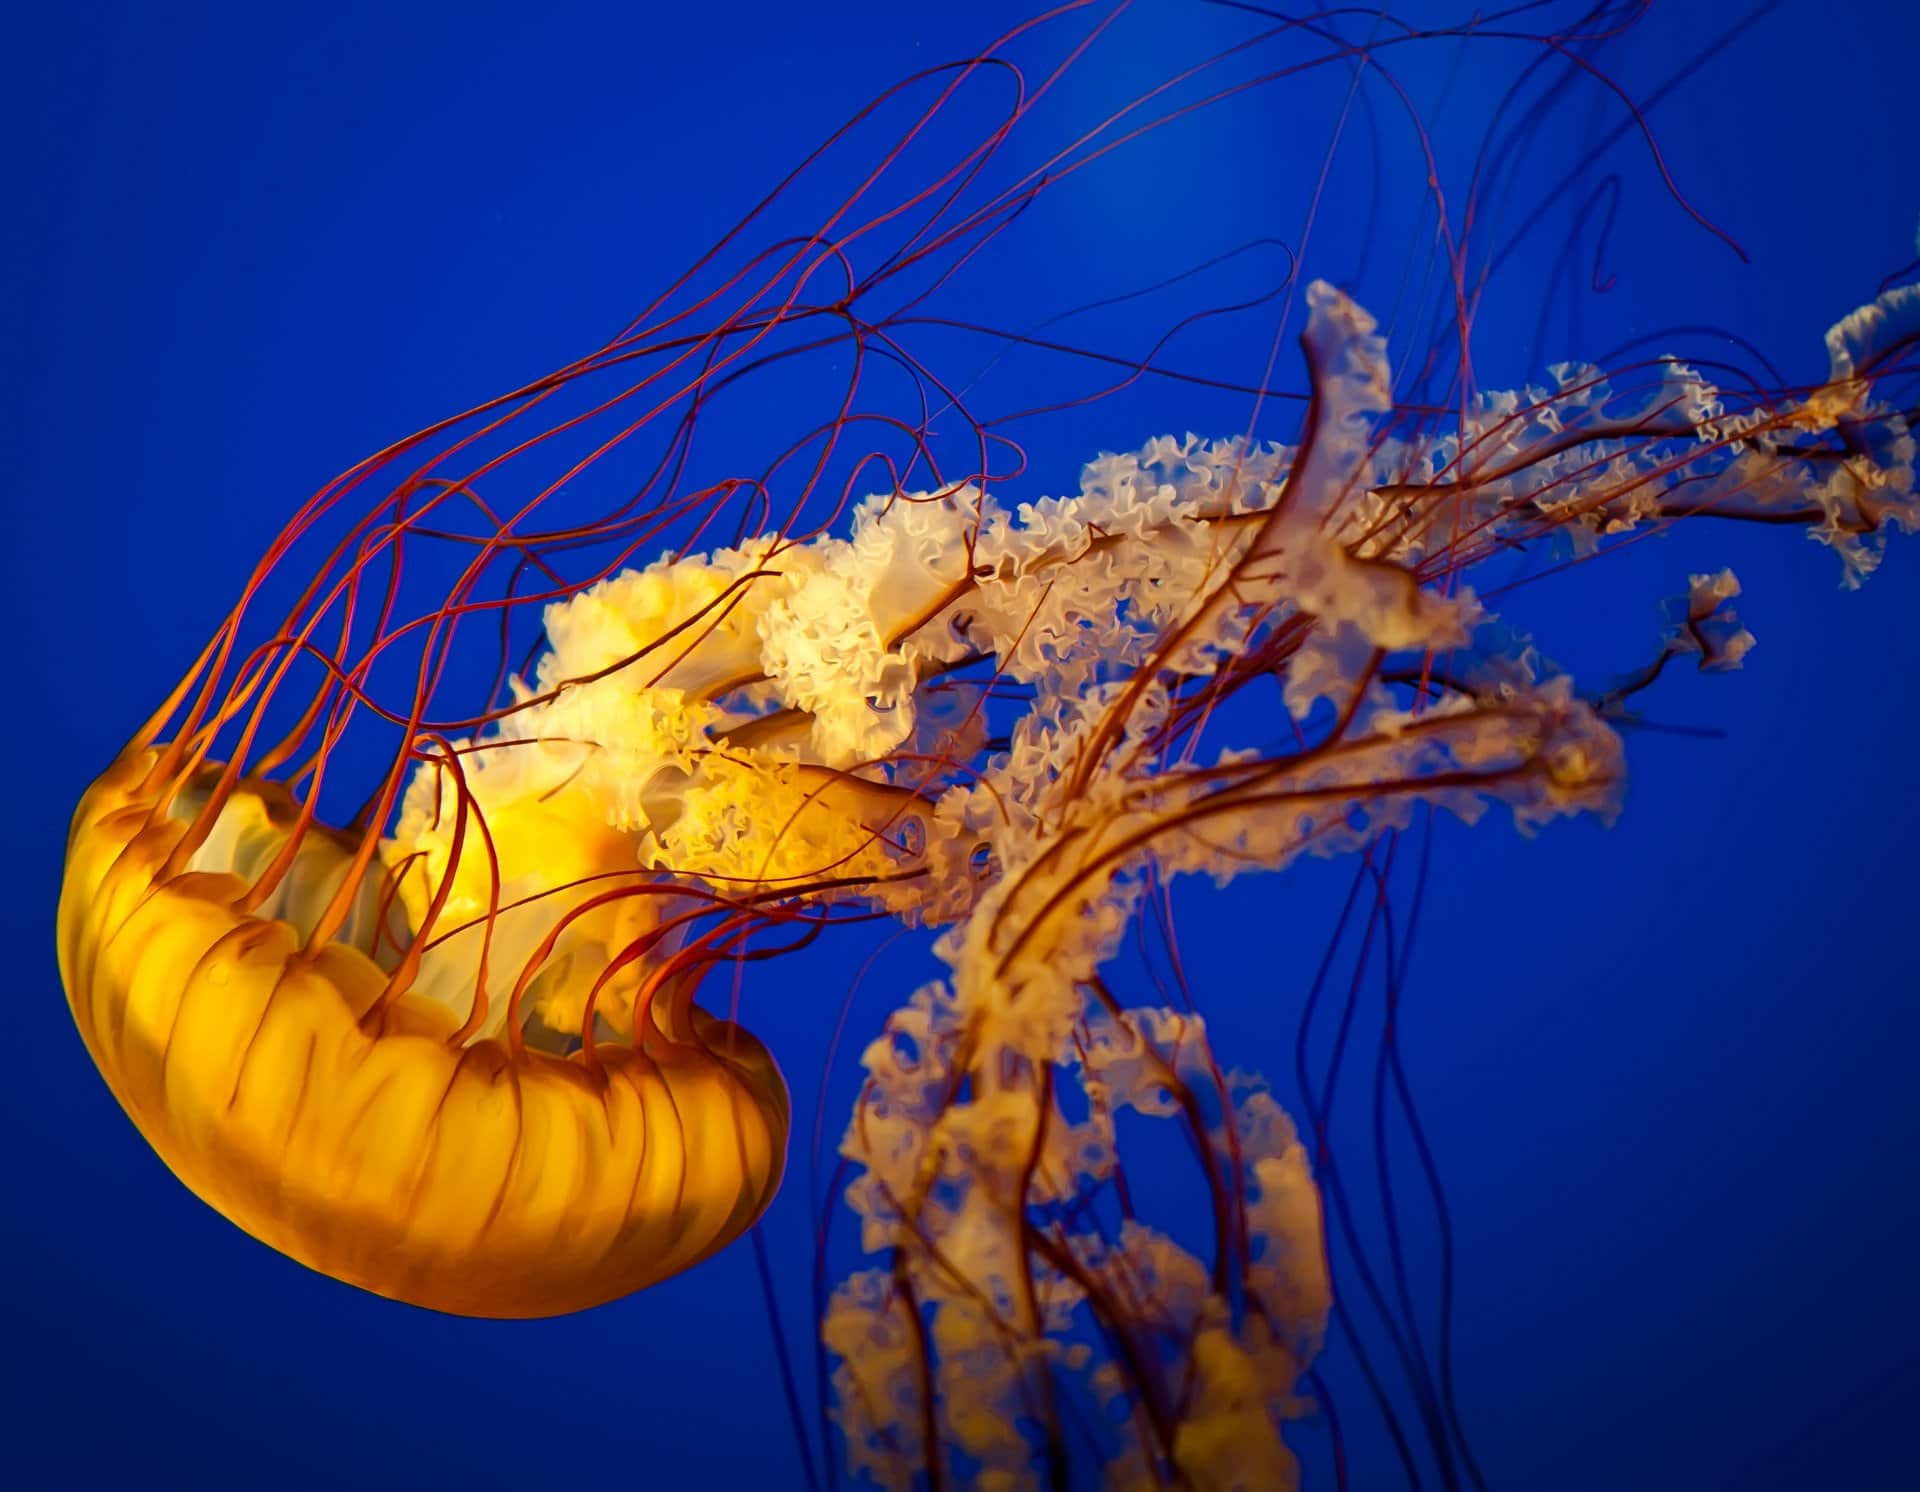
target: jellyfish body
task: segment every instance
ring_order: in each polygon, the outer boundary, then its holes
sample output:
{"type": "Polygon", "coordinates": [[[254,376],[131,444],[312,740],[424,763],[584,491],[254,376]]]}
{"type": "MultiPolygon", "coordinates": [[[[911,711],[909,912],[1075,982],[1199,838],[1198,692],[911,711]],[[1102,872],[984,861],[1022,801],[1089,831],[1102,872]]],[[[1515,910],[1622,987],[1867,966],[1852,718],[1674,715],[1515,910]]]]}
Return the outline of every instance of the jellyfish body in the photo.
{"type": "MultiPolygon", "coordinates": [[[[655,1283],[731,1241],[765,1209],[778,1185],[788,1125],[787,1095],[770,1056],[749,1034],[692,1003],[702,960],[755,920],[851,903],[925,925],[945,925],[977,1085],[1005,1058],[1041,1070],[1066,1060],[1092,981],[1130,917],[1139,866],[1223,876],[1359,846],[1424,800],[1469,816],[1504,800],[1523,824],[1611,806],[1620,788],[1619,741],[1600,710],[1519,657],[1462,662],[1446,698],[1405,704],[1384,685],[1392,656],[1473,651],[1477,603],[1425,583],[1445,553],[1410,516],[1437,491],[1478,544],[1541,531],[1622,532],[1662,514],[1645,494],[1685,483],[1700,511],[1798,514],[1862,571],[1876,530],[1918,521],[1905,423],[1869,409],[1858,363],[1904,348],[1920,297],[1898,290],[1834,330],[1831,379],[1807,396],[1732,416],[1683,366],[1664,367],[1637,415],[1577,379],[1518,416],[1508,395],[1486,398],[1473,439],[1492,471],[1463,491],[1433,479],[1449,450],[1372,438],[1369,422],[1388,408],[1385,349],[1364,311],[1317,285],[1305,347],[1317,377],[1316,418],[1298,449],[1164,439],[1089,466],[1080,495],[1005,512],[973,485],[864,503],[847,538],[761,539],[614,575],[547,606],[547,653],[514,704],[473,737],[416,746],[389,838],[334,834],[284,786],[139,739],[90,792],[75,817],[60,914],[61,964],[76,1022],[110,1087],[161,1156],[194,1191],[257,1237],[325,1273],[389,1296],[453,1312],[521,1317],[579,1309],[655,1283]],[[1230,756],[1201,769],[1164,762],[1188,699],[1273,674],[1303,722],[1322,699],[1338,704],[1338,733],[1298,754],[1230,756]],[[1003,754],[991,753],[979,707],[942,719],[943,680],[971,663],[1034,693],[1003,754]],[[1641,420],[1648,439],[1596,465],[1583,421],[1612,439],[1641,420]],[[1858,452],[1847,464],[1790,445],[1839,427],[1858,452]],[[735,920],[690,942],[684,929],[716,907],[735,920]],[[1673,429],[1677,397],[1702,413],[1673,429]]],[[[1738,583],[1697,576],[1671,648],[1734,667],[1751,642],[1725,608],[1738,583]]]]}
{"type": "MultiPolygon", "coordinates": [[[[748,1034],[691,1008],[683,1025],[605,1049],[594,1069],[493,1038],[462,1046],[448,1040],[458,1022],[447,1007],[407,991],[383,1004],[388,974],[348,938],[305,952],[296,925],[316,914],[295,895],[272,917],[235,909],[248,884],[231,869],[162,873],[188,825],[165,814],[150,786],[152,756],[127,756],[92,788],[76,813],[59,916],[60,961],[76,1023],[109,1086],[154,1149],[189,1188],[254,1236],[315,1269],[383,1295],[449,1312],[510,1318],[579,1310],[634,1291],[686,1267],[737,1236],[769,1202],[779,1181],[789,1115],[784,1087],[770,1058],[748,1034]]],[[[295,817],[284,792],[262,783],[240,789],[226,811],[257,819],[255,851],[268,853],[295,817]]],[[[319,897],[337,887],[351,854],[332,834],[309,832],[299,852],[319,897]]]]}

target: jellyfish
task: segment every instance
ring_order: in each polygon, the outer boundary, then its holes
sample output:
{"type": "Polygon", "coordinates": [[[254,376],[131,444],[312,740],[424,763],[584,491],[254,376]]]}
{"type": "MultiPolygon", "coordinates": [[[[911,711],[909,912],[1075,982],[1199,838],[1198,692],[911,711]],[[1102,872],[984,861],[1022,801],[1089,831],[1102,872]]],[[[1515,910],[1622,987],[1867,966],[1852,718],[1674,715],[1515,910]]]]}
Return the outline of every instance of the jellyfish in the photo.
{"type": "MultiPolygon", "coordinates": [[[[1127,359],[947,314],[943,294],[1037,202],[1093,162],[1256,83],[1162,104],[1151,93],[1028,165],[991,173],[1045,88],[1014,99],[897,198],[871,186],[1033,27],[889,95],[909,119],[851,195],[797,236],[777,229],[778,192],[606,344],[353,467],[296,510],[207,646],[77,808],[58,914],[61,972],[78,1029],[113,1094],[183,1183],[249,1233],[313,1269],[390,1298],[463,1315],[527,1318],[589,1308],[679,1273],[746,1233],[780,1188],[793,1107],[776,1058],[739,1019],[740,989],[779,980],[782,955],[862,923],[930,930],[948,976],[909,995],[861,1055],[865,1079],[839,1148],[865,1263],[837,1286],[819,1324],[848,1462],[876,1484],[1038,1485],[1084,1426],[1111,1486],[1285,1487],[1298,1473],[1283,1436],[1334,1305],[1315,1155],[1259,1075],[1218,1052],[1197,1008],[1130,999],[1105,973],[1171,880],[1281,871],[1304,857],[1365,856],[1432,810],[1473,822],[1498,807],[1523,831],[1618,808],[1634,698],[1674,659],[1731,671],[1751,649],[1730,570],[1688,576],[1648,661],[1587,689],[1502,620],[1480,577],[1513,553],[1554,545],[1576,559],[1702,518],[1810,531],[1855,582],[1873,569],[1886,533],[1920,524],[1903,387],[1920,333],[1920,290],[1892,288],[1828,333],[1828,376],[1810,387],[1714,378],[1676,355],[1550,367],[1542,385],[1482,391],[1462,347],[1439,395],[1400,374],[1377,319],[1340,286],[1286,269],[1263,303],[1305,386],[1189,375],[1153,351],[1127,359]],[[1030,471],[1004,417],[977,415],[969,379],[912,346],[929,324],[1064,356],[1074,382],[1016,415],[1060,417],[1145,379],[1172,405],[1198,384],[1240,401],[1241,425],[1190,435],[1176,406],[1122,452],[1089,450],[1078,474],[1030,471]],[[695,438],[715,407],[838,354],[854,367],[761,463],[708,469],[695,438]],[[1208,1198],[1204,1246],[1130,1196],[1119,1154],[1137,1119],[1180,1131],[1208,1198]]],[[[1468,322],[1465,250],[1447,246],[1456,330],[1468,322]]]]}

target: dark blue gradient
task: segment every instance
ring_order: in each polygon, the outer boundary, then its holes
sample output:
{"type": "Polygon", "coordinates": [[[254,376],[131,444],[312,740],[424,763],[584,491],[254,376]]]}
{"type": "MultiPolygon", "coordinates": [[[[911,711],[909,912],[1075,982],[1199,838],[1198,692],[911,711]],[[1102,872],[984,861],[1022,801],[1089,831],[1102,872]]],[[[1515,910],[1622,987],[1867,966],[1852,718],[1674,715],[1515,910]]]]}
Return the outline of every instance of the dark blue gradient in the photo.
{"type": "MultiPolygon", "coordinates": [[[[5,439],[11,718],[0,736],[11,821],[1,916],[13,958],[0,1115],[5,1140],[0,1416],[17,1488],[778,1488],[804,1486],[753,1249],[745,1244],[639,1297],[563,1321],[502,1324],[439,1318],[313,1276],[243,1235],[177,1185],[118,1111],[71,1030],[53,960],[52,922],[67,816],[85,786],[184,668],[294,504],[362,454],[600,343],[855,105],[905,71],[983,47],[1018,6],[705,0],[685,5],[44,6],[10,26],[17,76],[6,92],[9,319],[5,439]]],[[[1903,645],[1920,620],[1920,540],[1893,541],[1882,574],[1845,594],[1834,558],[1793,531],[1706,526],[1531,589],[1514,610],[1554,658],[1599,681],[1656,646],[1656,602],[1709,563],[1734,565],[1758,648],[1742,674],[1662,681],[1648,715],[1720,735],[1636,732],[1628,807],[1617,827],[1439,823],[1400,1009],[1399,1054],[1452,1213],[1454,1381],[1459,1414],[1488,1485],[1513,1492],[1920,1487],[1916,1008],[1916,708],[1903,645]]],[[[1598,356],[1642,337],[1752,360],[1698,327],[1735,331],[1797,381],[1823,373],[1822,332],[1915,253],[1914,87],[1920,11],[1902,0],[1792,0],[1774,7],[1667,0],[1595,59],[1639,99],[1686,200],[1747,250],[1747,264],[1677,207],[1615,100],[1595,86],[1561,103],[1503,201],[1490,244],[1552,204],[1495,272],[1474,345],[1482,382],[1505,387],[1564,355],[1598,356]],[[1577,261],[1558,257],[1585,202],[1577,261]]],[[[1265,132],[1212,129],[1142,145],[1136,170],[1061,192],[955,295],[975,317],[1014,323],[1128,279],[1128,255],[1185,263],[1270,232],[1294,240],[1345,86],[1321,76],[1267,111],[1265,132]]],[[[888,1009],[936,969],[923,946],[891,947],[856,992],[841,1057],[823,1084],[831,1026],[866,944],[813,950],[746,992],[746,1018],[778,1054],[797,1096],[792,1178],[764,1224],[765,1254],[804,1396],[812,1395],[810,1131],[822,1087],[829,1155],[854,1088],[850,1062],[888,1009]]],[[[1354,867],[1337,864],[1180,896],[1183,950],[1226,1060],[1266,1069],[1290,1110],[1300,1009],[1354,867]]],[[[1375,173],[1356,116],[1304,268],[1358,287],[1385,318],[1403,267],[1424,272],[1423,179],[1402,126],[1375,173]]],[[[1179,54],[1247,31],[1251,16],[1160,0],[1092,52],[1035,129],[1086,125],[1179,54]]],[[[1491,41],[1396,53],[1457,194],[1513,56],[1491,41]]],[[[1033,430],[1034,493],[1060,489],[1094,450],[1231,416],[1166,400],[1033,430]]],[[[1323,1362],[1360,1492],[1408,1484],[1346,1341],[1323,1362]]],[[[1431,1347],[1440,1301],[1438,1232],[1403,1130],[1396,1133],[1401,1262],[1431,1347]]],[[[1388,1267],[1366,1128],[1376,1048],[1353,1071],[1346,1170],[1376,1267],[1388,1267]]],[[[1333,1487],[1324,1419],[1294,1434],[1316,1487],[1333,1487]]],[[[1217,299],[1286,272],[1254,252],[1217,299]]],[[[1409,912],[1417,835],[1402,840],[1395,906],[1409,912]]],[[[1408,19],[1434,25],[1471,9],[1420,3],[1408,19]]]]}

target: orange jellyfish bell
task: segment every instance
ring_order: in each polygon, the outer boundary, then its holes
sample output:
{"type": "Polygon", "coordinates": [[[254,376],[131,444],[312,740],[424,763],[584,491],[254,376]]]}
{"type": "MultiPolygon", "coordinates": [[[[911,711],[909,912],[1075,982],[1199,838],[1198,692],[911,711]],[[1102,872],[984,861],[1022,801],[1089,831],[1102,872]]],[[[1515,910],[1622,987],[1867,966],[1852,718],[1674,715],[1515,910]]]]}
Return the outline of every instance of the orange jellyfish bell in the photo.
{"type": "MultiPolygon", "coordinates": [[[[69,840],[57,941],[75,1022],[109,1087],[156,1151],[189,1188],[251,1234],[315,1269],[382,1295],[455,1314],[530,1318],[592,1307],[678,1273],[738,1237],[770,1204],[782,1172],[791,1111],[779,1070],[751,1034],[693,1003],[705,972],[767,955],[760,933],[816,935],[844,904],[859,917],[887,887],[917,874],[895,822],[916,797],[873,760],[901,743],[912,708],[873,709],[882,687],[912,690],[912,670],[881,658],[892,685],[846,675],[837,617],[847,545],[768,535],[632,570],[627,512],[546,532],[512,529],[473,495],[496,463],[480,459],[457,481],[426,475],[465,449],[492,405],[396,447],[333,484],[298,512],[187,679],[80,802],[69,840]],[[266,640],[244,652],[264,591],[369,474],[447,430],[461,433],[353,522],[266,640]],[[449,660],[462,621],[481,612],[492,637],[525,636],[530,669],[493,669],[487,709],[450,717],[439,703],[473,686],[449,660]],[[372,794],[344,830],[322,822],[322,792],[365,764],[359,743],[387,732],[372,794]],[[447,549],[475,557],[453,581],[415,586],[400,562],[447,549]],[[615,555],[567,579],[558,570],[599,538],[615,555]],[[276,711],[287,733],[265,752],[253,742],[276,711]],[[318,661],[310,696],[288,681],[318,661]],[[476,506],[486,519],[471,533],[454,528],[476,506]]],[[[897,632],[964,575],[964,549],[935,565],[901,551],[903,586],[873,624],[897,632]]],[[[593,368],[593,357],[534,387],[548,390],[593,368]]],[[[595,356],[633,357],[631,337],[595,356]]]]}
{"type": "Polygon", "coordinates": [[[376,1293],[447,1313],[539,1317],[602,1304],[679,1272],[734,1240],[766,1209],[780,1182],[791,1116],[786,1088],[768,1052],[742,1028],[693,1004],[706,971],[756,956],[751,937],[894,869],[868,824],[892,811],[884,787],[821,768],[778,685],[752,690],[775,591],[750,585],[774,545],[642,571],[620,570],[629,519],[606,519],[616,558],[563,581],[557,569],[600,532],[591,524],[512,532],[473,497],[493,464],[475,454],[458,481],[427,475],[475,437],[539,403],[521,393],[393,448],[336,481],[296,514],[185,681],[80,802],[70,834],[57,930],[62,976],[78,1029],[112,1092],[159,1155],[191,1190],[254,1236],[315,1269],[376,1293]],[[342,513],[340,499],[402,454],[422,462],[351,524],[252,652],[263,597],[342,513]],[[484,691],[448,659],[463,619],[485,611],[488,642],[518,632],[541,661],[526,679],[501,664],[484,691]],[[363,782],[370,742],[378,750],[372,793],[344,829],[323,823],[323,792],[363,782]],[[449,584],[431,559],[450,550],[468,567],[449,584]],[[402,575],[401,553],[428,561],[425,587],[402,575]],[[269,720],[286,732],[270,750],[254,745],[269,720]],[[440,703],[457,695],[487,707],[452,715],[440,703]],[[475,506],[488,516],[472,533],[454,531],[475,506]],[[547,588],[523,584],[531,555],[547,588]],[[317,662],[311,694],[293,682],[317,662]]]}
{"type": "Polygon", "coordinates": [[[732,1240],[761,1214],[779,1183],[789,1118],[785,1088],[769,1056],[748,1034],[689,1005],[655,1001],[641,1040],[598,1044],[588,1064],[496,1035],[463,1042],[451,1007],[392,983],[370,946],[378,885],[364,880],[342,933],[315,946],[306,936],[352,871],[353,842],[311,824],[294,840],[301,812],[284,789],[259,780],[233,786],[212,835],[181,864],[193,827],[193,795],[150,748],[127,753],[85,795],[74,821],[59,916],[60,964],[77,1026],[112,1091],[160,1156],[189,1188],[248,1232],[306,1265],[384,1296],[467,1316],[534,1317],[579,1310],[629,1293],[685,1268],[732,1240]],[[250,877],[295,842],[293,857],[269,905],[249,910],[250,877]]]}

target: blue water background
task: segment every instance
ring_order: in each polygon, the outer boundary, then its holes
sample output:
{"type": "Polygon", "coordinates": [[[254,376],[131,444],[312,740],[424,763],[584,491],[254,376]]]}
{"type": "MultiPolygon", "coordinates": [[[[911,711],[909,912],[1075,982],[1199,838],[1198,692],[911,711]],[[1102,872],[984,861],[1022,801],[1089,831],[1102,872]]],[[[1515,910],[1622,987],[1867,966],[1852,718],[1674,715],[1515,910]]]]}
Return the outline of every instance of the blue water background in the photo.
{"type": "MultiPolygon", "coordinates": [[[[639,1297],[566,1321],[505,1325],[446,1319],[379,1301],[292,1266],[198,1203],[154,1159],[97,1080],[61,1004],[50,929],[67,817],[80,792],[189,660],[293,505],[353,459],[596,344],[860,99],[904,70],[978,47],[1013,7],[709,0],[680,6],[95,6],[15,18],[8,123],[7,585],[11,717],[0,738],[10,809],[2,917],[11,958],[1,1128],[0,1417],[20,1486],[776,1488],[802,1485],[752,1253],[741,1246],[639,1297]]],[[[1650,713],[1724,736],[1636,735],[1629,807],[1616,828],[1561,824],[1526,842],[1501,823],[1442,827],[1401,1037],[1457,1227],[1456,1371],[1463,1415],[1492,1484],[1522,1492],[1920,1486],[1916,1148],[1915,711],[1907,642],[1920,618],[1920,545],[1894,543],[1883,574],[1847,595],[1832,557],[1794,534],[1715,527],[1530,593],[1524,614],[1553,655],[1595,677],[1637,663],[1656,638],[1655,601],[1711,561],[1735,565],[1759,646],[1743,675],[1665,684],[1650,713]]],[[[1822,371],[1821,332],[1912,254],[1920,187],[1911,147],[1918,11],[1890,0],[1788,3],[1740,28],[1736,5],[1664,3],[1604,60],[1642,98],[1716,39],[1720,50],[1649,112],[1676,183],[1752,256],[1746,265],[1675,207],[1631,132],[1582,181],[1619,170],[1625,194],[1601,263],[1614,288],[1539,320],[1572,206],[1502,267],[1476,336],[1482,378],[1497,384],[1673,326],[1732,327],[1799,380],[1822,371]]],[[[1123,278],[1130,253],[1188,260],[1265,232],[1294,235],[1343,90],[1323,77],[1269,108],[1259,129],[1205,127],[1141,150],[1138,168],[1066,188],[956,293],[974,314],[1017,320],[1123,278]]],[[[1285,1102],[1298,1004],[1347,869],[1182,894],[1189,966],[1228,1059],[1269,1069],[1285,1102]]],[[[1400,138],[1373,205],[1345,184],[1325,200],[1307,270],[1343,279],[1373,221],[1372,287],[1424,262],[1419,173],[1400,138]]],[[[852,958],[840,950],[747,991],[748,1020],[779,1052],[807,1126],[852,958]]],[[[1063,89],[1051,128],[1147,82],[1173,52],[1245,31],[1245,20],[1194,5],[1150,4],[1063,89]]],[[[1463,129],[1513,65],[1491,45],[1400,54],[1456,191],[1478,135],[1463,129]]],[[[1036,434],[1034,492],[1059,490],[1092,451],[1229,414],[1166,389],[1036,434]]],[[[801,1128],[792,1183],[765,1223],[787,1329],[805,1351],[811,1214],[801,1128]]],[[[1553,125],[1512,200],[1537,201],[1622,115],[1594,88],[1553,125]]],[[[1329,1357],[1361,1489],[1404,1485],[1339,1348],[1329,1357]]],[[[894,949],[854,1000],[860,1036],[935,966],[923,948],[894,949]]],[[[826,1083],[829,1146],[853,1089],[846,1052],[826,1083]]],[[[1407,1244],[1431,1302],[1432,1229],[1407,1244]]],[[[1296,1437],[1325,1488],[1324,1426],[1296,1437]]]]}

